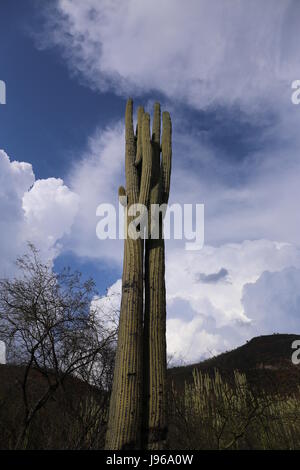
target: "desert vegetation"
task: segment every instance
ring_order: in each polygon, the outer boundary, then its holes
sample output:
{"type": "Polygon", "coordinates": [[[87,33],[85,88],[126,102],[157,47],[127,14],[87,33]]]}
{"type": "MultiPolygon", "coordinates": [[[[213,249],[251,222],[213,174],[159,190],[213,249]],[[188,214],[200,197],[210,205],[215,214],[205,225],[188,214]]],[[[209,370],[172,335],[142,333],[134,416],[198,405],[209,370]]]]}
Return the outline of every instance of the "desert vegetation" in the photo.
{"type": "Polygon", "coordinates": [[[170,446],[175,449],[216,449],[220,450],[231,449],[300,449],[300,416],[299,407],[300,401],[299,386],[290,396],[280,393],[270,393],[254,391],[247,382],[246,375],[235,370],[231,381],[226,381],[216,369],[212,375],[205,374],[195,369],[193,373],[193,382],[184,385],[184,394],[172,387],[170,391],[170,446]]]}
{"type": "MultiPolygon", "coordinates": [[[[245,374],[235,371],[232,379],[226,380],[217,370],[208,375],[195,369],[191,381],[184,386],[184,392],[171,381],[168,390],[168,411],[169,430],[166,448],[187,450],[264,449],[300,449],[300,389],[296,388],[288,397],[281,392],[269,393],[254,391],[248,382],[245,374]]],[[[92,387],[82,380],[75,377],[68,377],[64,383],[35,415],[31,423],[21,448],[26,449],[104,449],[108,415],[109,393],[98,387],[92,387]]],[[[0,420],[1,424],[0,441],[0,449],[15,449],[22,429],[22,425],[26,411],[24,405],[21,386],[25,370],[21,366],[1,365],[0,370],[1,379],[0,392],[0,420]]],[[[40,395],[46,388],[43,376],[32,369],[28,383],[28,391],[31,399],[40,395]]]]}
{"type": "Polygon", "coordinates": [[[96,293],[92,279],[82,281],[80,273],[66,269],[58,274],[53,271],[51,265],[42,262],[34,245],[29,245],[29,252],[17,260],[17,273],[15,277],[0,279],[0,339],[6,343],[7,365],[1,366],[0,409],[0,420],[1,424],[0,441],[3,447],[19,449],[38,447],[42,448],[55,447],[90,447],[92,441],[100,445],[104,435],[104,424],[107,420],[106,415],[106,404],[111,386],[115,347],[116,329],[90,305],[96,293]]]}

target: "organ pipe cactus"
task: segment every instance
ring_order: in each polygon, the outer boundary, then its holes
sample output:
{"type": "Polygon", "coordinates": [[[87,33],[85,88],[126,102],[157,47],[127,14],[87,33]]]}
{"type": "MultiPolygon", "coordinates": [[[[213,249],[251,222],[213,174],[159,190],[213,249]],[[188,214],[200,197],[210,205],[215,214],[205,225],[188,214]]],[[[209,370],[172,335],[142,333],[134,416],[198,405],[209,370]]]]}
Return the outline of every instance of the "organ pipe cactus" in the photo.
{"type": "Polygon", "coordinates": [[[165,257],[164,253],[163,222],[161,217],[158,226],[158,238],[154,239],[150,236],[151,220],[151,204],[167,204],[169,195],[171,164],[171,121],[169,113],[163,113],[162,145],[160,141],[161,113],[159,104],[155,103],[152,130],[152,137],[150,131],[150,117],[141,106],[138,110],[136,134],[133,129],[133,101],[129,99],[126,106],[125,123],[125,161],[126,189],[119,187],[119,198],[129,211],[131,205],[138,203],[146,207],[149,218],[148,239],[144,242],[143,237],[136,239],[130,237],[129,227],[135,217],[126,217],[123,272],[122,283],[122,295],[117,349],[112,393],[111,397],[106,445],[106,449],[137,449],[141,448],[158,449],[165,447],[167,426],[166,417],[166,336],[165,257]],[[145,303],[142,299],[145,291],[145,303]]]}

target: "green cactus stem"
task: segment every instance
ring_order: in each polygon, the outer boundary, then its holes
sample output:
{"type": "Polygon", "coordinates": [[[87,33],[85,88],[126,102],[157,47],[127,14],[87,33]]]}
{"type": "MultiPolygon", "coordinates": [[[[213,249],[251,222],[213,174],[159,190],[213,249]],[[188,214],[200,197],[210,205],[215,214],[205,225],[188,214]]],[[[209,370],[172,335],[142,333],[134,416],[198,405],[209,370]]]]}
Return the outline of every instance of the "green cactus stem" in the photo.
{"type": "MultiPolygon", "coordinates": [[[[113,450],[148,448],[149,449],[162,449],[166,444],[167,423],[166,408],[166,305],[165,282],[165,251],[163,235],[163,222],[162,217],[159,223],[159,239],[147,239],[145,243],[145,267],[144,264],[144,238],[133,239],[127,236],[124,242],[124,255],[122,285],[122,296],[117,350],[106,440],[106,449],[113,450]],[[145,304],[143,313],[143,293],[145,289],[145,304]]],[[[136,136],[133,129],[133,104],[131,99],[127,102],[125,118],[125,162],[126,188],[119,187],[119,198],[122,205],[128,208],[133,204],[143,204],[148,210],[148,223],[151,223],[151,204],[167,204],[169,195],[171,166],[171,120],[168,112],[163,113],[162,145],[160,145],[161,111],[159,103],[155,103],[152,132],[152,139],[150,133],[150,117],[141,106],[138,111],[136,136]]],[[[126,226],[127,235],[129,224],[133,221],[133,217],[127,217],[126,226]]]]}

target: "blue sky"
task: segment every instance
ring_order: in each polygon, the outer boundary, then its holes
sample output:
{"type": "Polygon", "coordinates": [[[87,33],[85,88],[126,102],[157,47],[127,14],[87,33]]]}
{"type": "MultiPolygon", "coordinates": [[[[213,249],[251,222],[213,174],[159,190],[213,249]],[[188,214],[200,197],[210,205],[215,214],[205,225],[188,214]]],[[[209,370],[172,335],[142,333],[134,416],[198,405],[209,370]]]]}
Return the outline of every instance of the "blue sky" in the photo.
{"type": "MultiPolygon", "coordinates": [[[[7,89],[7,106],[0,106],[1,131],[1,147],[16,160],[28,162],[32,164],[36,178],[59,177],[65,179],[76,159],[80,158],[88,138],[98,126],[104,127],[122,116],[126,100],[111,93],[95,92],[72,77],[59,53],[52,49],[38,50],[38,41],[34,39],[34,35],[41,31],[40,23],[41,19],[38,2],[30,0],[23,1],[14,0],[3,2],[1,6],[0,30],[1,79],[5,81],[7,89]]],[[[111,270],[107,265],[103,266],[92,262],[88,263],[83,259],[78,259],[75,254],[65,253],[54,260],[58,270],[67,264],[80,270],[97,281],[98,291],[103,292],[113,281],[112,276],[119,275],[119,270],[111,270]]]]}
{"type": "MultiPolygon", "coordinates": [[[[26,249],[26,240],[30,239],[40,248],[42,255],[53,260],[55,270],[67,264],[94,278],[100,293],[119,292],[122,267],[122,241],[99,241],[96,236],[96,206],[102,202],[116,203],[117,187],[124,182],[124,163],[123,122],[126,99],[132,95],[136,107],[141,103],[151,112],[154,101],[159,100],[163,108],[170,111],[173,123],[173,161],[171,202],[205,203],[205,246],[199,253],[186,253],[183,242],[167,242],[168,351],[189,362],[237,346],[253,335],[276,332],[295,332],[295,316],[300,303],[297,286],[300,277],[299,222],[300,108],[291,103],[291,82],[300,78],[300,65],[297,52],[300,8],[296,1],[279,2],[254,0],[249,10],[247,1],[190,0],[188,9],[178,0],[143,2],[136,0],[52,0],[2,0],[0,10],[0,77],[7,85],[7,105],[0,105],[0,151],[1,275],[12,273],[14,258],[26,249]],[[270,313],[276,302],[276,322],[270,322],[270,313]],[[274,301],[275,290],[281,301],[274,301]],[[158,8],[159,16],[152,15],[158,8]]],[[[105,298],[98,301],[101,308],[107,302],[105,298]]]]}
{"type": "Polygon", "coordinates": [[[87,136],[92,133],[97,125],[104,126],[121,115],[125,100],[108,93],[103,94],[93,92],[90,88],[79,83],[76,79],[72,79],[61,56],[54,49],[39,50],[39,43],[33,36],[41,31],[41,15],[39,11],[41,2],[30,0],[21,1],[12,0],[2,2],[0,22],[1,29],[0,36],[1,69],[2,79],[7,83],[8,105],[0,108],[2,125],[1,130],[2,145],[18,160],[25,159],[24,151],[26,147],[26,158],[34,167],[36,176],[41,179],[50,176],[66,177],[73,159],[78,157],[86,143],[87,136]]]}

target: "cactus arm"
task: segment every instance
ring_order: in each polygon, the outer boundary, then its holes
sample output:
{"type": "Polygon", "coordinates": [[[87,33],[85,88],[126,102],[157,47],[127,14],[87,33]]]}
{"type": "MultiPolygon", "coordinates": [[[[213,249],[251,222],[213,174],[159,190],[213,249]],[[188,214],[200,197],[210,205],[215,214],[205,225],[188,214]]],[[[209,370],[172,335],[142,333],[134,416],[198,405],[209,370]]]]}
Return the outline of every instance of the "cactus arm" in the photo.
{"type": "Polygon", "coordinates": [[[161,112],[159,103],[155,103],[154,106],[153,122],[152,129],[153,160],[152,182],[151,187],[150,202],[150,206],[149,227],[154,234],[157,229],[155,218],[151,218],[151,205],[160,203],[161,196],[160,165],[160,144],[161,122],[161,112]]]}
{"type": "Polygon", "coordinates": [[[136,142],[134,134],[133,123],[133,102],[131,98],[127,102],[125,114],[125,167],[126,183],[126,187],[128,198],[128,204],[138,203],[139,187],[139,180],[137,168],[135,166],[136,142]]]}
{"type": "Polygon", "coordinates": [[[152,147],[150,137],[150,117],[148,113],[145,113],[143,117],[142,136],[142,150],[143,154],[142,165],[142,171],[141,178],[139,199],[139,203],[147,206],[149,199],[151,178],[152,162],[152,147]]]}
{"type": "Polygon", "coordinates": [[[139,106],[138,111],[138,119],[136,132],[137,142],[137,150],[136,155],[135,166],[138,166],[142,160],[142,128],[143,124],[144,108],[139,106]]]}
{"type": "Polygon", "coordinates": [[[161,115],[160,104],[155,102],[154,107],[153,123],[152,128],[152,141],[159,146],[160,144],[161,121],[161,115]]]}
{"type": "Polygon", "coordinates": [[[161,167],[162,189],[162,198],[161,203],[167,204],[168,203],[170,187],[171,163],[172,163],[172,127],[170,115],[168,112],[163,112],[163,121],[162,144],[162,160],[161,167]]]}

